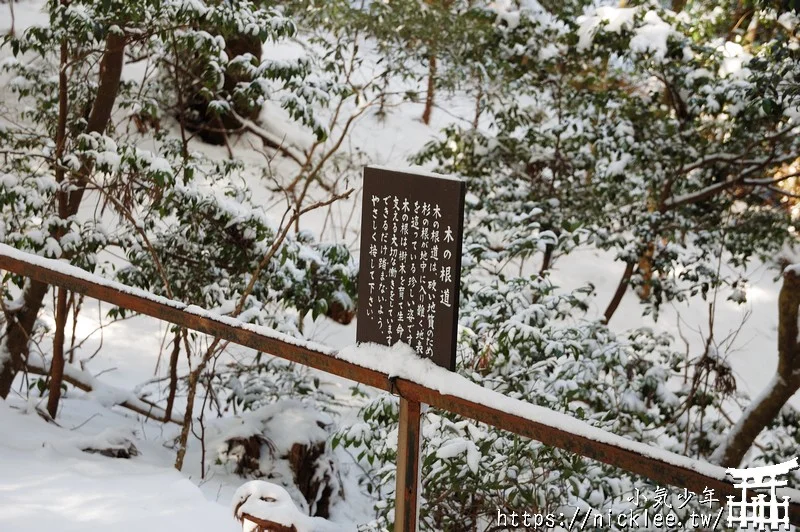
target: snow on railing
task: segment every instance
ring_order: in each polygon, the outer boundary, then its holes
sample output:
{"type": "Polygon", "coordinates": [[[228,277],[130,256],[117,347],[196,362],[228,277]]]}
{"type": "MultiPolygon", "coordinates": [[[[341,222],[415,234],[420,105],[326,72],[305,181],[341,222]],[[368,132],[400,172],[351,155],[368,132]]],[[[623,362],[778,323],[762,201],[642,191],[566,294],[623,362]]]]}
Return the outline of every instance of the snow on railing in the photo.
{"type": "MultiPolygon", "coordinates": [[[[347,348],[338,352],[321,345],[296,339],[267,328],[246,323],[98,277],[64,262],[30,255],[0,243],[0,268],[49,284],[59,286],[146,315],[230,341],[278,357],[397,394],[405,400],[426,404],[621,468],[659,482],[699,492],[709,488],[720,494],[738,497],[742,494],[726,477],[725,468],[676,454],[599,429],[565,414],[508,397],[479,385],[416,356],[411,349],[400,345],[393,347],[369,345],[347,348]]],[[[778,494],[790,497],[789,513],[792,523],[800,525],[800,491],[785,489],[778,494]]]]}

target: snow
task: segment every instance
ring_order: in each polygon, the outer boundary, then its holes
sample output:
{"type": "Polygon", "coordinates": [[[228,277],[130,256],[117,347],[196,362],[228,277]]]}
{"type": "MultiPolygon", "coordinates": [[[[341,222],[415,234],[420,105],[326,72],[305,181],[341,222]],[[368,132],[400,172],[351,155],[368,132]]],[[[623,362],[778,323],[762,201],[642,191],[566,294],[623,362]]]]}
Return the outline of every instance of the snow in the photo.
{"type": "Polygon", "coordinates": [[[163,173],[168,175],[172,175],[172,169],[169,163],[166,159],[159,157],[154,157],[150,163],[150,170],[154,172],[158,172],[163,173]]]}
{"type": "Polygon", "coordinates": [[[459,455],[466,451],[468,442],[468,440],[460,438],[447,443],[446,443],[439,448],[436,453],[436,457],[443,459],[449,459],[459,455]]]}
{"type": "Polygon", "coordinates": [[[149,462],[145,456],[124,460],[81,452],[80,447],[112,442],[121,434],[108,431],[89,437],[71,436],[70,431],[48,424],[36,415],[16,412],[7,401],[0,401],[0,426],[4,427],[0,452],[0,530],[11,532],[34,530],[58,530],[62,532],[84,532],[98,530],[113,530],[123,532],[186,530],[213,530],[217,532],[235,532],[241,529],[224,506],[207,500],[196,485],[178,472],[162,464],[149,462]]]}
{"type": "Polygon", "coordinates": [[[800,106],[787,106],[784,110],[783,114],[788,118],[795,124],[800,123],[800,106]]]}
{"type": "Polygon", "coordinates": [[[642,19],[643,25],[634,28],[636,16],[639,11],[637,7],[628,8],[608,6],[603,6],[578,18],[579,27],[578,32],[579,39],[577,48],[582,51],[588,49],[592,46],[595,35],[600,31],[615,33],[619,33],[625,30],[633,30],[634,34],[629,44],[631,50],[638,53],[650,53],[655,60],[663,61],[666,55],[668,38],[675,32],[670,24],[662,20],[656,12],[652,10],[647,11],[642,19]]]}
{"type": "Polygon", "coordinates": [[[132,442],[134,435],[132,431],[115,428],[107,428],[100,433],[94,436],[81,436],[68,439],[64,442],[74,445],[76,449],[83,451],[89,449],[100,450],[104,449],[115,450],[127,450],[132,442]]]}
{"type": "Polygon", "coordinates": [[[510,29],[514,29],[519,25],[520,19],[520,12],[517,10],[515,5],[509,0],[500,0],[493,2],[490,7],[496,14],[498,21],[504,21],[509,28],[510,29]]]}
{"type": "Polygon", "coordinates": [[[120,389],[108,386],[97,386],[89,394],[91,397],[104,406],[109,407],[124,403],[130,398],[131,393],[120,389]]]}
{"type": "MultiPolygon", "coordinates": [[[[264,481],[255,480],[244,484],[234,494],[232,504],[233,513],[241,519],[244,514],[270,521],[286,526],[295,526],[298,532],[340,532],[342,528],[324,519],[317,517],[310,517],[304,514],[296,507],[287,491],[280,486],[264,481]]],[[[243,532],[251,532],[257,530],[257,526],[249,521],[244,521],[243,532]]]]}
{"type": "Polygon", "coordinates": [[[739,79],[746,79],[749,75],[749,70],[745,68],[748,62],[752,59],[752,55],[745,50],[740,44],[728,41],[721,46],[716,50],[723,56],[723,60],[719,70],[719,75],[722,77],[730,76],[739,79]]]}
{"type": "MultiPolygon", "coordinates": [[[[409,380],[445,394],[459,397],[512,414],[600,442],[608,443],[630,450],[639,454],[698,471],[715,478],[724,479],[726,474],[722,468],[677,455],[603,431],[567,415],[514,399],[482,387],[460,375],[448,371],[417,355],[409,346],[399,343],[392,347],[373,344],[364,344],[343,349],[338,352],[310,342],[296,339],[267,328],[243,323],[233,318],[216,315],[196,306],[185,306],[186,312],[235,327],[245,329],[347,361],[385,374],[387,378],[398,377],[409,380]]],[[[0,255],[6,255],[88,280],[176,308],[182,307],[180,303],[103,279],[62,262],[34,256],[20,252],[4,244],[0,244],[0,255]]]]}
{"type": "Polygon", "coordinates": [[[795,13],[791,11],[784,11],[778,18],[778,23],[782,25],[785,29],[791,32],[800,24],[800,17],[795,13]]]}
{"type": "MultiPolygon", "coordinates": [[[[694,460],[612,434],[564,414],[508,397],[482,387],[460,375],[452,373],[434,364],[429,360],[420,358],[410,347],[399,343],[392,347],[370,344],[347,347],[337,353],[329,348],[318,348],[321,354],[335,357],[384,374],[388,378],[399,377],[422,385],[446,395],[455,396],[581,436],[629,450],[635,453],[699,472],[713,478],[725,480],[725,470],[718,466],[694,460]]],[[[28,255],[0,243],[0,254],[48,267],[152,300],[177,308],[182,307],[179,303],[105,280],[59,261],[28,255]]],[[[242,323],[232,318],[215,315],[195,306],[189,306],[184,309],[193,314],[272,337],[311,349],[318,347],[314,343],[297,340],[264,328],[242,323]]],[[[255,412],[252,417],[257,418],[264,413],[255,412]]]]}
{"type": "Polygon", "coordinates": [[[278,456],[287,454],[295,443],[315,443],[328,440],[328,433],[323,427],[332,425],[333,421],[328,415],[314,410],[307,405],[295,400],[282,400],[255,410],[245,412],[237,416],[218,419],[211,429],[213,433],[209,437],[210,447],[221,447],[225,440],[233,438],[247,438],[256,434],[268,434],[278,456]],[[288,426],[292,430],[285,430],[288,426]]]}
{"type": "Polygon", "coordinates": [[[466,453],[467,464],[471,472],[477,473],[479,469],[481,454],[474,442],[463,438],[458,438],[446,443],[437,450],[436,456],[441,459],[451,459],[461,454],[466,453]]]}
{"type": "Polygon", "coordinates": [[[619,158],[613,161],[608,165],[607,174],[610,176],[623,174],[624,171],[628,164],[631,160],[631,155],[627,153],[624,153],[619,156],[619,158]]]}
{"type": "Polygon", "coordinates": [[[642,53],[647,52],[652,54],[653,58],[661,61],[665,58],[667,51],[667,42],[669,37],[674,31],[670,24],[663,21],[656,12],[651,10],[646,13],[644,17],[645,24],[635,30],[635,34],[630,43],[631,50],[642,53]]]}
{"type": "MultiPolygon", "coordinates": [[[[126,404],[143,412],[151,412],[155,415],[163,415],[163,411],[159,408],[147,403],[131,392],[101,382],[87,372],[67,363],[64,367],[64,377],[91,389],[88,395],[102,405],[109,408],[116,405],[126,404]]],[[[31,368],[38,368],[44,373],[49,372],[49,364],[42,358],[40,353],[32,352],[29,356],[28,363],[31,368]]],[[[173,414],[173,421],[180,423],[182,419],[173,414]]]]}
{"type": "Polygon", "coordinates": [[[784,270],[785,274],[787,272],[794,274],[792,275],[800,276],[800,263],[795,263],[797,264],[792,264],[786,267],[784,270]]]}
{"type": "Polygon", "coordinates": [[[637,12],[637,8],[625,8],[609,6],[603,6],[598,8],[592,13],[582,16],[578,18],[579,27],[578,32],[579,37],[578,50],[587,50],[592,44],[593,38],[603,23],[604,25],[603,30],[609,32],[618,33],[624,29],[631,29],[637,12]]]}
{"type": "Polygon", "coordinates": [[[425,177],[430,177],[460,182],[463,181],[460,177],[451,175],[445,175],[436,173],[419,166],[410,166],[394,165],[390,167],[386,167],[377,165],[371,165],[368,167],[380,170],[407,173],[413,174],[425,177]]]}

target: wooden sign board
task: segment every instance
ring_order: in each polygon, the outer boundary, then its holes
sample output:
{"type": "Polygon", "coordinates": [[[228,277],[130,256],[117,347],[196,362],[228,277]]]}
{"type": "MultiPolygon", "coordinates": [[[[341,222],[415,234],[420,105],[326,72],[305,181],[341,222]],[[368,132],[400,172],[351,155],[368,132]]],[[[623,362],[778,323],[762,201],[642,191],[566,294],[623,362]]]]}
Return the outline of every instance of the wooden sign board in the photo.
{"type": "Polygon", "coordinates": [[[455,356],[461,264],[461,251],[464,209],[465,183],[459,179],[433,174],[368,167],[364,171],[357,329],[357,341],[393,345],[398,342],[405,342],[420,355],[451,371],[455,370],[455,356]]]}

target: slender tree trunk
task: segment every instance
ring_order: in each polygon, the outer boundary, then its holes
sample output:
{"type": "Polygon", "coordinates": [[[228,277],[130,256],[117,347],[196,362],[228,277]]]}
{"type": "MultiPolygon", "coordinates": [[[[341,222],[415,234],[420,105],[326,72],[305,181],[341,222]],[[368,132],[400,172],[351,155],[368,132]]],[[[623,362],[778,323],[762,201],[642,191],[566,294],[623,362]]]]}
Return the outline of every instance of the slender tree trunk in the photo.
{"type": "MultiPolygon", "coordinates": [[[[57,197],[58,212],[61,219],[68,218],[68,194],[65,181],[66,177],[65,171],[60,162],[66,147],[66,126],[68,110],[68,79],[67,72],[69,48],[66,39],[62,39],[60,46],[59,81],[59,109],[56,133],[55,168],[55,179],[59,186],[57,197]]],[[[49,392],[47,408],[51,418],[56,419],[63,381],[65,360],[64,355],[65,331],[68,312],[67,307],[67,290],[63,288],[58,288],[56,297],[55,320],[56,327],[54,336],[50,372],[49,392]]],[[[60,241],[64,234],[64,228],[57,228],[54,237],[60,241]]]]}
{"type": "Polygon", "coordinates": [[[68,361],[71,365],[74,361],[76,347],[77,323],[82,306],[83,298],[82,294],[75,298],[75,292],[71,292],[68,306],[72,315],[72,326],[68,361]]]}
{"type": "Polygon", "coordinates": [[[475,98],[475,103],[474,114],[472,124],[473,129],[477,129],[479,124],[480,117],[482,113],[483,108],[482,101],[484,94],[482,83],[482,78],[480,74],[480,71],[476,69],[476,73],[475,75],[477,86],[477,92],[475,98]]]}
{"type": "Polygon", "coordinates": [[[381,121],[385,120],[387,113],[386,107],[387,103],[387,94],[389,90],[389,84],[390,74],[388,70],[383,76],[381,93],[379,99],[379,106],[376,114],[381,121]]]}
{"type": "Polygon", "coordinates": [[[167,402],[165,410],[165,419],[171,419],[177,388],[178,380],[177,369],[177,365],[180,353],[180,345],[182,334],[181,329],[177,329],[175,334],[172,351],[169,364],[169,388],[167,402]]]}
{"type": "Polygon", "coordinates": [[[429,67],[426,97],[424,111],[422,117],[422,121],[427,125],[429,125],[434,103],[435,83],[437,72],[437,59],[435,53],[431,53],[429,57],[429,67]]]}
{"type": "Polygon", "coordinates": [[[16,0],[9,0],[9,7],[10,11],[11,25],[9,31],[9,35],[14,36],[15,34],[15,18],[14,1],[16,0]]]}
{"type": "Polygon", "coordinates": [[[655,242],[649,242],[645,251],[642,255],[639,262],[639,268],[642,273],[643,283],[639,292],[639,296],[642,301],[647,300],[651,293],[651,284],[653,276],[653,259],[655,252],[655,242]]]}
{"type": "Polygon", "coordinates": [[[604,314],[604,323],[608,323],[616,311],[627,289],[629,281],[632,275],[634,266],[633,262],[627,262],[625,270],[613,297],[604,314]]]}
{"type": "MultiPolygon", "coordinates": [[[[188,389],[187,404],[184,416],[184,422],[180,436],[178,450],[176,456],[175,468],[180,471],[183,465],[188,443],[188,437],[192,428],[194,403],[196,396],[197,386],[199,385],[202,374],[210,360],[216,355],[221,339],[216,337],[207,349],[203,357],[195,369],[190,372],[188,379],[188,389]]],[[[187,352],[187,357],[191,357],[191,353],[187,352]]],[[[238,312],[234,312],[234,316],[238,315],[238,312]]]]}
{"type": "Polygon", "coordinates": [[[63,382],[65,362],[64,355],[65,332],[68,313],[67,300],[67,290],[60,287],[57,290],[57,297],[55,318],[56,326],[53,342],[53,348],[50,372],[49,393],[47,405],[48,412],[53,420],[56,417],[61,394],[61,387],[63,382]]]}
{"type": "Polygon", "coordinates": [[[554,248],[554,245],[550,244],[546,244],[541,267],[539,273],[540,277],[541,276],[550,269],[551,265],[554,248]]]}
{"type": "Polygon", "coordinates": [[[752,18],[744,38],[744,42],[745,46],[749,46],[753,44],[756,40],[758,34],[759,24],[758,13],[757,11],[753,13],[752,18]]]}
{"type": "Polygon", "coordinates": [[[199,381],[200,372],[193,371],[189,374],[188,381],[188,388],[187,405],[184,417],[184,422],[179,439],[179,445],[176,457],[175,468],[181,472],[184,461],[187,448],[189,434],[191,430],[194,401],[196,397],[196,391],[199,381]]]}
{"type": "MultiPolygon", "coordinates": [[[[0,353],[6,350],[5,357],[0,356],[0,398],[7,397],[16,375],[23,367],[28,354],[29,340],[39,312],[49,288],[47,284],[29,280],[26,284],[22,295],[23,305],[6,315],[6,333],[4,349],[0,348],[0,353]]],[[[87,133],[97,132],[102,133],[108,125],[118,92],[124,59],[125,37],[113,34],[107,37],[105,51],[100,63],[99,82],[97,92],[87,124],[87,133]]],[[[67,193],[68,200],[58,208],[63,219],[74,215],[78,212],[89,175],[93,169],[90,165],[84,165],[70,183],[70,189],[67,193]]],[[[66,71],[62,71],[58,75],[66,77],[66,71]]],[[[59,236],[53,232],[54,238],[59,236]]]]}
{"type": "Polygon", "coordinates": [[[711,461],[726,467],[737,467],[762,430],[775,418],[786,403],[800,388],[800,342],[798,342],[798,308],[800,304],[800,272],[796,272],[792,269],[787,269],[784,273],[784,282],[779,297],[779,314],[778,345],[779,357],[777,373],[765,390],[743,413],[724,441],[711,456],[711,461]]]}
{"type": "Polygon", "coordinates": [[[711,461],[726,467],[737,467],[760,433],[778,414],[787,401],[793,396],[797,388],[789,385],[779,377],[775,375],[765,391],[743,412],[741,417],[728,434],[725,441],[711,456],[711,461]]]}

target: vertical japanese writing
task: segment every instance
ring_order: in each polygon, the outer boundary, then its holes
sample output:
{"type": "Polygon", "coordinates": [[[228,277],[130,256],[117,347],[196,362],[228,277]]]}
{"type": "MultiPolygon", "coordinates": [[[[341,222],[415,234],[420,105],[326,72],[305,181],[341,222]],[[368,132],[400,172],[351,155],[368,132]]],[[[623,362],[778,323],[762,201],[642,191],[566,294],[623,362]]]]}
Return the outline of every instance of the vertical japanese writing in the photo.
{"type": "Polygon", "coordinates": [[[438,364],[450,369],[454,368],[457,313],[461,229],[462,225],[464,185],[458,180],[368,168],[365,172],[361,262],[362,268],[359,284],[359,299],[360,303],[357,339],[391,345],[401,341],[410,346],[421,356],[433,359],[438,364]]]}
{"type": "Polygon", "coordinates": [[[440,295],[439,303],[444,306],[450,308],[452,305],[451,301],[453,300],[452,287],[453,278],[452,274],[454,267],[451,263],[455,254],[455,239],[453,235],[452,227],[449,224],[444,231],[444,237],[442,241],[442,258],[447,266],[442,267],[440,274],[440,279],[443,286],[440,295]]]}
{"type": "Polygon", "coordinates": [[[379,331],[389,345],[397,341],[403,341],[415,349],[422,356],[433,357],[437,310],[441,307],[451,308],[453,299],[453,270],[456,243],[451,225],[442,226],[442,212],[439,204],[420,201],[414,201],[394,195],[378,196],[373,194],[370,199],[371,205],[369,251],[367,316],[376,318],[379,331]]]}
{"type": "Polygon", "coordinates": [[[371,215],[369,220],[366,224],[366,230],[370,233],[369,242],[368,259],[369,265],[367,271],[369,276],[368,281],[368,299],[366,309],[366,316],[375,320],[375,315],[376,301],[377,297],[375,292],[376,286],[375,276],[376,266],[378,259],[378,244],[377,233],[379,225],[378,203],[380,199],[375,195],[371,195],[370,200],[371,206],[369,207],[371,215]]]}

